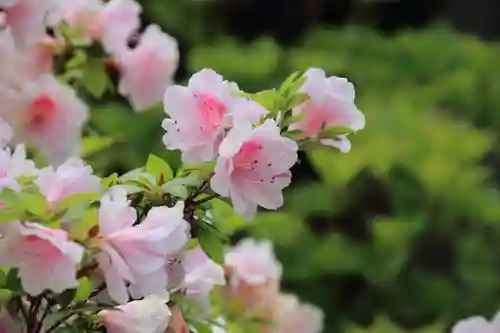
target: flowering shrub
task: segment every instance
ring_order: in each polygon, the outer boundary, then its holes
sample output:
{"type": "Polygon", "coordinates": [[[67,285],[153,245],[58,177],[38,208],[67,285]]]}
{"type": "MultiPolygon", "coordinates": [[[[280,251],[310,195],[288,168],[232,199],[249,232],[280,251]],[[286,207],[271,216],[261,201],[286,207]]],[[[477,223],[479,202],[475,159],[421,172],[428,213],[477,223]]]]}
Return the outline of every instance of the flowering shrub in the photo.
{"type": "Polygon", "coordinates": [[[95,332],[99,331],[141,333],[226,331],[231,332],[319,332],[322,327],[322,311],[280,291],[281,266],[275,258],[271,244],[247,239],[232,248],[227,248],[220,211],[234,211],[247,221],[252,220],[259,209],[277,210],[283,205],[282,191],[292,180],[290,169],[297,161],[297,151],[327,146],[346,152],[350,149],[348,135],[364,127],[364,117],[354,103],[354,87],[347,79],[326,76],[322,70],[313,68],[303,73],[293,73],[279,88],[247,94],[209,68],[194,74],[186,88],[171,84],[178,60],[177,42],[153,24],[138,36],[140,6],[132,0],[93,1],[11,0],[1,2],[3,28],[0,32],[0,98],[2,102],[0,129],[0,331],[12,333],[95,332]],[[165,160],[151,154],[143,167],[122,175],[114,174],[101,179],[80,157],[80,141],[87,128],[88,108],[77,92],[81,87],[96,98],[115,89],[105,70],[111,66],[120,72],[117,92],[126,97],[137,112],[163,101],[167,118],[163,121],[165,149],[181,151],[183,166],[174,173],[165,160]],[[128,44],[133,38],[139,41],[134,48],[128,44]]]}

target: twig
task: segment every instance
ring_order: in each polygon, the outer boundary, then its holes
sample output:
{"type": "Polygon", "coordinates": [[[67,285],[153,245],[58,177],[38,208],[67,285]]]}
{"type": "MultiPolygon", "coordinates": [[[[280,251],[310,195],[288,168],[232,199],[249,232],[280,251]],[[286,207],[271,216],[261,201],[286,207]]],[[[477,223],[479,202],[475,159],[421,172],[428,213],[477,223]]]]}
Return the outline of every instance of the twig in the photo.
{"type": "Polygon", "coordinates": [[[218,194],[214,194],[204,198],[197,201],[193,201],[193,204],[196,205],[200,205],[211,200],[216,198],[220,196],[218,194]]]}

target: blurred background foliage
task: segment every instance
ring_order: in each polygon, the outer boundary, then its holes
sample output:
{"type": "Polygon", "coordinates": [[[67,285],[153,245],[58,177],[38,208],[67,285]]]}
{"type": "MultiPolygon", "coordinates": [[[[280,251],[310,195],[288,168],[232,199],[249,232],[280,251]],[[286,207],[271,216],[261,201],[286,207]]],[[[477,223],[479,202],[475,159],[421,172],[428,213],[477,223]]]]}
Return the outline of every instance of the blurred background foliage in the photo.
{"type": "MultiPolygon", "coordinates": [[[[325,69],[328,74],[347,77],[356,84],[358,105],[367,117],[367,128],[353,137],[352,153],[343,154],[328,150],[317,150],[303,156],[294,169],[295,185],[287,190],[284,210],[262,213],[251,224],[244,224],[230,211],[218,212],[228,220],[226,230],[237,231],[235,239],[250,235],[273,239],[279,259],[285,264],[284,288],[299,294],[302,299],[318,305],[326,312],[326,332],[372,333],[396,333],[409,331],[435,333],[449,330],[451,324],[463,317],[479,314],[489,317],[500,308],[500,259],[498,255],[500,234],[500,151],[498,134],[500,129],[500,46],[453,30],[457,19],[415,30],[402,29],[388,35],[388,27],[395,27],[385,15],[368,15],[371,11],[349,9],[343,19],[355,22],[368,17],[363,27],[359,24],[339,27],[339,20],[328,26],[309,28],[300,33],[290,26],[307,27],[306,23],[288,21],[292,36],[301,36],[292,42],[278,33],[234,35],[228,27],[235,5],[225,4],[222,18],[212,16],[222,5],[215,1],[143,0],[146,23],[156,22],[179,39],[183,59],[176,81],[185,83],[190,74],[206,67],[213,68],[226,78],[238,82],[242,89],[252,92],[278,85],[291,72],[313,66],[325,69]]],[[[90,161],[99,173],[124,172],[145,163],[149,152],[167,158],[174,168],[180,164],[178,153],[166,151],[161,143],[163,111],[161,105],[141,114],[135,114],[122,99],[107,94],[103,100],[88,100],[92,107],[92,122],[84,148],[90,161]],[[104,151],[95,150],[101,143],[91,139],[98,135],[113,138],[114,142],[104,151]]],[[[490,36],[470,22],[462,25],[484,38],[490,36]]],[[[256,1],[239,1],[239,13],[256,1]]],[[[343,8],[339,2],[332,2],[333,9],[343,8]]],[[[251,19],[238,13],[237,20],[251,19]]],[[[357,9],[373,6],[364,2],[357,9]]],[[[477,13],[475,21],[485,20],[477,13]]],[[[416,21],[406,21],[411,27],[416,21]]]]}

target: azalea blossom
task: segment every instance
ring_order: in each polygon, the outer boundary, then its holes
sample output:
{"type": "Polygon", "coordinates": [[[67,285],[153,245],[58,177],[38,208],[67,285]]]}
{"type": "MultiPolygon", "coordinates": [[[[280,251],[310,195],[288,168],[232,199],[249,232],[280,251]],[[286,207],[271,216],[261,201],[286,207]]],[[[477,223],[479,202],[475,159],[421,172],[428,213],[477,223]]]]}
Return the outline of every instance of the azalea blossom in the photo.
{"type": "Polygon", "coordinates": [[[3,309],[0,309],[0,333],[21,333],[25,332],[25,330],[22,324],[14,319],[12,317],[5,308],[1,308],[3,309]]]}
{"type": "Polygon", "coordinates": [[[165,119],[162,125],[166,132],[162,140],[167,148],[181,150],[184,161],[193,163],[209,161],[215,159],[226,130],[230,129],[236,122],[247,121],[256,125],[268,111],[258,104],[248,99],[236,96],[240,89],[235,83],[226,81],[218,74],[210,69],[204,69],[192,76],[187,87],[177,85],[169,87],[164,98],[165,111],[170,118],[165,119]]]}
{"type": "Polygon", "coordinates": [[[128,302],[129,296],[125,282],[131,283],[135,294],[142,292],[146,294],[161,293],[167,285],[167,279],[165,265],[168,256],[179,251],[187,243],[189,235],[189,225],[183,218],[183,209],[182,204],[172,208],[164,207],[155,207],[151,209],[145,219],[138,225],[134,226],[136,219],[136,211],[131,207],[124,190],[120,188],[115,188],[101,200],[101,206],[99,210],[99,234],[97,240],[102,251],[98,257],[99,265],[104,274],[108,291],[111,297],[120,304],[128,302]]]}
{"type": "Polygon", "coordinates": [[[3,90],[0,95],[0,98],[9,96],[9,90],[21,90],[23,85],[37,79],[40,75],[49,73],[52,68],[53,52],[53,48],[58,42],[56,39],[46,36],[40,42],[35,44],[24,50],[19,49],[16,45],[10,29],[8,28],[0,31],[0,56],[3,60],[0,64],[0,84],[3,90]]]}
{"type": "Polygon", "coordinates": [[[12,134],[12,129],[9,124],[8,124],[4,121],[1,118],[0,121],[0,148],[2,148],[11,140],[13,133],[12,134]]]}
{"type": "Polygon", "coordinates": [[[185,293],[186,298],[196,300],[203,308],[208,308],[210,304],[209,294],[215,285],[225,285],[225,280],[223,268],[211,260],[202,249],[200,246],[191,249],[185,251],[183,263],[186,272],[184,284],[186,292],[185,293]]]}
{"type": "Polygon", "coordinates": [[[91,167],[87,165],[79,158],[70,158],[63,164],[54,169],[53,165],[40,170],[39,178],[35,181],[41,192],[46,198],[49,203],[54,204],[69,196],[80,193],[98,193],[101,191],[100,178],[94,175],[91,167]]]}
{"type": "Polygon", "coordinates": [[[275,257],[272,244],[268,241],[258,241],[249,238],[241,241],[234,247],[227,251],[225,257],[225,261],[230,279],[230,284],[226,290],[228,296],[232,298],[235,297],[242,301],[246,309],[252,309],[259,308],[260,310],[269,312],[271,310],[270,306],[274,301],[278,294],[279,290],[279,283],[282,273],[282,266],[275,257]]]}
{"type": "Polygon", "coordinates": [[[142,10],[141,6],[134,0],[112,0],[106,3],[101,0],[74,0],[61,3],[51,16],[51,20],[54,24],[62,20],[71,26],[77,28],[82,31],[83,37],[87,38],[89,42],[94,41],[99,41],[102,45],[107,54],[117,56],[128,49],[128,40],[132,35],[140,26],[140,22],[139,17],[142,10]]]}
{"type": "Polygon", "coordinates": [[[26,222],[11,222],[0,240],[0,265],[18,268],[23,289],[29,294],[35,296],[40,294],[47,289],[59,293],[77,286],[76,275],[76,269],[82,258],[84,251],[83,247],[69,240],[66,232],[58,229],[51,229],[36,223],[26,222]]]}
{"type": "Polygon", "coordinates": [[[461,320],[454,325],[451,330],[452,333],[496,333],[500,332],[500,314],[497,314],[492,321],[489,321],[483,317],[479,316],[475,316],[461,320]]]}
{"type": "Polygon", "coordinates": [[[155,296],[149,296],[143,299],[130,302],[110,310],[104,310],[98,313],[102,319],[108,333],[164,333],[170,321],[172,314],[170,310],[166,304],[166,300],[155,296]]]}
{"type": "Polygon", "coordinates": [[[250,284],[261,284],[266,283],[269,279],[279,281],[282,274],[282,267],[275,256],[273,246],[271,242],[266,240],[259,241],[249,238],[242,240],[235,246],[227,251],[225,258],[225,264],[229,266],[233,269],[232,280],[243,280],[250,284]]]}
{"type": "Polygon", "coordinates": [[[0,111],[0,115],[13,129],[14,134],[13,143],[27,143],[43,151],[51,163],[58,164],[63,162],[69,157],[77,155],[79,149],[81,130],[88,116],[87,106],[76,96],[76,92],[69,87],[59,83],[56,78],[50,75],[43,75],[18,87],[4,86],[0,83],[0,101],[4,104],[0,111]]]}
{"type": "Polygon", "coordinates": [[[258,205],[267,209],[277,209],[283,205],[282,190],[291,183],[291,173],[289,169],[296,163],[298,146],[296,142],[280,135],[280,130],[275,121],[269,119],[257,128],[253,128],[249,122],[240,122],[229,132],[219,148],[219,155],[211,182],[212,189],[220,195],[231,198],[235,210],[249,221],[255,215],[258,205]]]}
{"type": "Polygon", "coordinates": [[[49,23],[47,19],[51,10],[53,10],[57,4],[57,2],[53,0],[19,0],[15,1],[8,1],[3,9],[5,13],[4,22],[11,30],[18,47],[25,48],[30,47],[44,38],[46,27],[49,23]]]}
{"type": "MultiPolygon", "coordinates": [[[[100,18],[102,29],[100,40],[106,52],[112,55],[119,56],[128,50],[127,43],[132,34],[138,30],[140,26],[139,16],[142,11],[141,7],[136,1],[130,0],[112,0],[106,4],[100,14],[100,18]]],[[[171,52],[171,47],[162,49],[161,45],[158,46],[159,53],[164,51],[171,52]]],[[[169,38],[162,39],[157,37],[155,42],[160,43],[169,38]]],[[[168,53],[163,56],[168,57],[168,53]]],[[[162,70],[158,66],[157,70],[162,70]]]]}
{"type": "Polygon", "coordinates": [[[289,294],[281,294],[274,305],[273,322],[273,326],[263,329],[263,332],[276,333],[318,333],[322,332],[324,315],[322,311],[313,305],[301,303],[295,295],[289,294]]]}
{"type": "MultiPolygon", "coordinates": [[[[308,94],[310,99],[293,109],[293,115],[306,115],[305,119],[293,124],[288,128],[291,130],[299,130],[304,132],[304,137],[314,137],[322,131],[324,127],[343,126],[347,127],[354,131],[362,130],[365,125],[365,117],[358,109],[354,103],[355,95],[354,85],[345,78],[337,77],[333,77],[327,78],[324,71],[320,69],[312,68],[305,73],[306,81],[299,90],[308,94]]],[[[351,146],[349,141],[345,135],[341,135],[334,138],[321,140],[322,144],[336,147],[343,152],[348,152],[351,146]]]]}
{"type": "Polygon", "coordinates": [[[167,87],[172,84],[173,76],[177,68],[179,59],[179,53],[177,41],[166,33],[162,32],[159,26],[155,25],[150,25],[140,38],[139,43],[135,48],[122,52],[117,58],[118,65],[121,75],[121,79],[119,85],[119,92],[124,96],[128,97],[135,110],[139,111],[147,108],[161,101],[167,87]]]}

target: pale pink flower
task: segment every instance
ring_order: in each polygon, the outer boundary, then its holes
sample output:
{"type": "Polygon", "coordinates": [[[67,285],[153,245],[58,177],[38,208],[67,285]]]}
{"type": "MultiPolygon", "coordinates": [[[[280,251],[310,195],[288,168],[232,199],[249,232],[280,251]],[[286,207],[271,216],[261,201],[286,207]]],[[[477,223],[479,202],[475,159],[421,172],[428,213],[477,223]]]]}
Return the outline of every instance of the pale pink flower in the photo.
{"type": "MultiPolygon", "coordinates": [[[[118,56],[127,51],[128,47],[127,44],[128,40],[132,35],[140,26],[140,21],[139,16],[142,10],[141,6],[136,2],[132,0],[113,0],[106,4],[100,14],[100,18],[102,26],[102,31],[100,39],[105,51],[109,54],[118,56]]],[[[171,50],[177,48],[176,44],[167,36],[163,34],[158,34],[154,37],[146,36],[142,38],[151,38],[151,41],[144,41],[144,43],[158,43],[156,51],[158,54],[152,57],[155,59],[160,58],[160,53],[165,52],[163,57],[167,58],[172,57],[174,58],[179,57],[171,50]],[[164,46],[168,44],[168,48],[164,46]]],[[[158,61],[156,69],[160,71],[165,67],[159,66],[162,61],[158,61]]],[[[168,71],[164,71],[164,76],[171,75],[168,71]]],[[[143,66],[147,64],[143,62],[143,66]]],[[[141,72],[143,69],[137,71],[141,72]]]]}
{"type": "Polygon", "coordinates": [[[41,170],[38,179],[35,181],[41,192],[46,198],[49,203],[54,204],[69,196],[80,193],[98,193],[101,191],[100,178],[94,175],[91,167],[87,165],[79,158],[70,158],[63,164],[56,168],[49,166],[41,170]]]}
{"type": "Polygon", "coordinates": [[[99,312],[108,333],[164,333],[170,321],[172,314],[164,299],[154,296],[150,296],[143,299],[130,302],[110,310],[106,310],[99,312]]]}
{"type": "Polygon", "coordinates": [[[263,284],[270,280],[280,281],[282,271],[282,266],[275,257],[274,250],[272,243],[264,240],[258,241],[248,238],[241,241],[227,252],[225,256],[225,264],[232,268],[232,281],[237,281],[242,280],[250,284],[256,285],[263,284]]]}
{"type": "Polygon", "coordinates": [[[55,0],[19,0],[14,3],[10,0],[11,5],[4,8],[5,15],[4,19],[4,23],[9,26],[11,30],[17,45],[20,47],[30,47],[44,38],[48,22],[47,17],[56,4],[55,0]]]}
{"type": "Polygon", "coordinates": [[[4,121],[0,118],[0,148],[1,148],[5,147],[7,143],[11,140],[12,136],[13,135],[11,126],[4,121]]]}
{"type": "Polygon", "coordinates": [[[59,293],[67,289],[76,287],[76,269],[82,258],[84,251],[83,247],[69,240],[66,231],[47,228],[36,223],[26,222],[11,222],[8,226],[3,238],[0,239],[0,265],[18,268],[21,281],[24,290],[31,295],[38,295],[47,289],[59,293]]]}
{"type": "Polygon", "coordinates": [[[454,325],[451,330],[452,333],[500,333],[500,314],[497,314],[493,320],[489,321],[483,317],[479,316],[475,316],[464,319],[461,320],[454,325]]]}
{"type": "MultiPolygon", "coordinates": [[[[331,77],[327,78],[324,71],[320,69],[313,68],[304,73],[307,79],[299,91],[309,94],[310,99],[292,110],[294,115],[304,114],[307,118],[291,125],[289,130],[299,130],[303,131],[305,137],[315,137],[322,129],[325,124],[326,128],[334,126],[344,126],[349,128],[354,131],[363,129],[365,125],[365,117],[358,109],[354,103],[355,95],[354,85],[345,78],[337,77],[331,77]]],[[[351,145],[345,134],[331,139],[325,139],[321,140],[322,144],[336,147],[343,152],[349,152],[351,145]]]]}
{"type": "Polygon", "coordinates": [[[50,14],[49,20],[53,26],[62,21],[66,22],[69,26],[79,29],[85,37],[89,38],[89,41],[100,38],[102,31],[102,23],[100,19],[100,14],[104,7],[102,0],[73,0],[69,1],[60,1],[57,6],[50,14]]]}
{"type": "Polygon", "coordinates": [[[88,116],[87,106],[76,96],[75,91],[69,87],[61,84],[52,75],[43,75],[32,81],[26,81],[23,85],[16,87],[0,87],[0,100],[3,106],[0,110],[0,116],[12,126],[14,132],[13,143],[19,143],[24,142],[32,145],[44,152],[51,163],[58,164],[64,161],[69,157],[77,155],[81,137],[81,130],[88,116]]]}
{"type": "Polygon", "coordinates": [[[53,52],[53,47],[57,45],[59,41],[57,39],[50,36],[45,36],[40,42],[30,47],[28,51],[25,56],[25,66],[27,66],[25,69],[30,76],[35,77],[44,74],[50,73],[52,69],[54,53],[53,52]]]}
{"type": "Polygon", "coordinates": [[[13,186],[6,186],[13,189],[17,189],[17,179],[23,176],[35,176],[37,172],[34,161],[26,159],[26,153],[24,145],[18,145],[12,153],[10,149],[4,149],[6,148],[0,150],[0,190],[2,187],[2,185],[7,185],[9,184],[13,186]]]}
{"type": "Polygon", "coordinates": [[[115,188],[101,200],[101,206],[99,210],[99,233],[98,238],[102,252],[98,255],[99,265],[104,274],[109,294],[116,301],[122,304],[128,302],[129,296],[125,283],[130,282],[133,286],[134,294],[143,293],[148,294],[159,293],[166,288],[167,281],[165,266],[168,256],[180,250],[187,243],[189,235],[189,225],[183,218],[183,205],[180,204],[173,208],[163,207],[155,207],[150,210],[146,218],[138,225],[134,226],[136,219],[136,211],[131,207],[124,190],[120,188],[115,188]]]}
{"type": "Polygon", "coordinates": [[[278,298],[273,310],[274,327],[269,327],[267,332],[278,333],[318,333],[322,331],[324,315],[320,309],[312,305],[308,304],[300,303],[296,296],[291,294],[281,294],[278,298]]]}
{"type": "Polygon", "coordinates": [[[267,209],[277,209],[283,205],[282,190],[291,183],[291,173],[289,169],[296,163],[298,146],[296,142],[280,135],[280,130],[274,120],[267,119],[260,127],[254,128],[247,122],[240,122],[229,132],[219,148],[219,155],[211,182],[212,189],[217,193],[223,196],[230,197],[236,211],[249,221],[255,215],[258,205],[267,209]]]}
{"type": "Polygon", "coordinates": [[[173,77],[178,65],[179,55],[178,46],[176,40],[164,32],[156,25],[150,25],[143,34],[140,39],[139,43],[134,49],[130,49],[121,53],[117,58],[118,65],[121,75],[121,79],[119,85],[119,92],[124,96],[128,97],[132,105],[136,111],[141,111],[161,101],[168,86],[172,84],[173,77]]]}
{"type": "Polygon", "coordinates": [[[23,327],[22,323],[18,320],[16,321],[9,313],[4,307],[0,311],[0,333],[22,333],[26,331],[23,327]]]}
{"type": "Polygon", "coordinates": [[[267,111],[258,104],[235,95],[239,90],[236,84],[224,80],[222,76],[210,69],[204,69],[192,76],[187,87],[175,85],[167,89],[164,99],[165,112],[170,116],[161,124],[166,131],[163,141],[167,148],[181,150],[184,162],[202,162],[216,159],[218,148],[226,131],[236,122],[247,120],[252,123],[257,123],[267,111]]]}
{"type": "Polygon", "coordinates": [[[0,0],[0,7],[3,8],[9,7],[17,3],[20,0],[0,0]]]}
{"type": "Polygon", "coordinates": [[[198,247],[185,251],[184,256],[183,264],[186,273],[184,282],[185,294],[186,298],[198,301],[201,306],[208,308],[210,304],[209,294],[215,285],[224,285],[225,283],[224,271],[222,267],[211,260],[202,249],[199,245],[198,247]]]}

